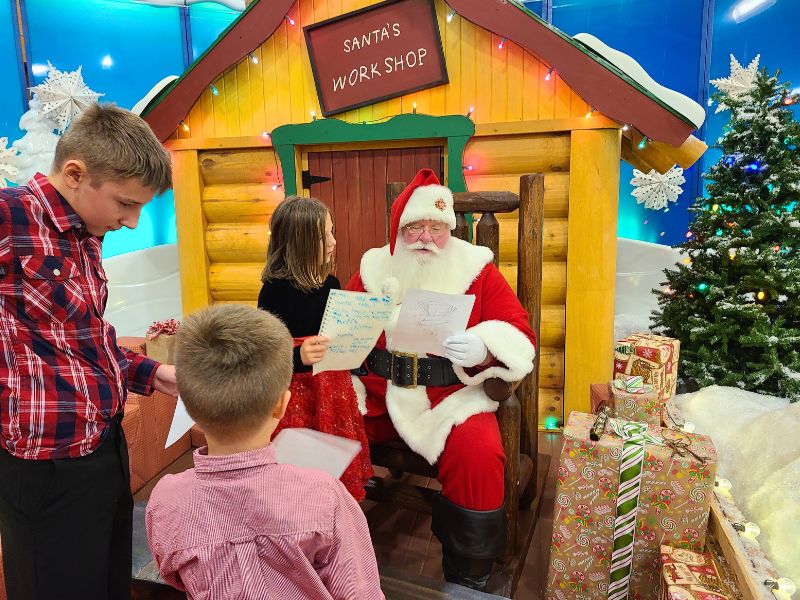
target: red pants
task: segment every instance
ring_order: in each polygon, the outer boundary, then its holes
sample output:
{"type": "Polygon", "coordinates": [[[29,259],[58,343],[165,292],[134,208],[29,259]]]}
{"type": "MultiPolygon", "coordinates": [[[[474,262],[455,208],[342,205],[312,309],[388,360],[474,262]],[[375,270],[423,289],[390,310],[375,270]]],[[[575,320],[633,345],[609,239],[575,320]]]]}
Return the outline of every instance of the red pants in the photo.
{"type": "MultiPolygon", "coordinates": [[[[471,510],[496,510],[504,503],[504,471],[505,457],[496,417],[493,413],[480,413],[469,418],[462,424],[452,428],[436,466],[443,496],[455,504],[471,510]]],[[[364,422],[369,441],[378,443],[400,438],[387,413],[377,417],[365,417],[364,422]]]]}

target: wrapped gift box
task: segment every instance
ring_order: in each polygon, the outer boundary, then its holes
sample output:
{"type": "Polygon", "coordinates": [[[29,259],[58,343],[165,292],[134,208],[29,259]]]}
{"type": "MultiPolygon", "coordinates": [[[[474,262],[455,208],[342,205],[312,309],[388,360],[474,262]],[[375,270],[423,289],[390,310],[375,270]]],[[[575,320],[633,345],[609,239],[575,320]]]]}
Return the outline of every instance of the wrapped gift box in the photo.
{"type": "MultiPolygon", "coordinates": [[[[597,443],[589,439],[596,416],[573,411],[564,430],[564,444],[559,465],[549,571],[546,598],[562,600],[578,598],[604,598],[608,596],[623,440],[607,426],[597,443]]],[[[654,426],[620,421],[623,425],[643,428],[651,438],[661,442],[644,444],[638,502],[635,514],[632,566],[629,598],[656,600],[660,577],[660,545],[667,544],[697,551],[703,547],[713,489],[717,458],[711,439],[706,436],[673,431],[654,426]]]]}
{"type": "Polygon", "coordinates": [[[630,376],[641,376],[646,384],[652,385],[661,400],[665,400],[674,395],[676,389],[680,342],[672,338],[645,333],[636,333],[618,341],[615,346],[614,379],[620,379],[630,376]]]}
{"type": "Polygon", "coordinates": [[[661,566],[662,570],[660,600],[729,600],[729,596],[725,592],[718,573],[709,554],[705,553],[699,553],[666,545],[661,547],[661,566]]]}
{"type": "Polygon", "coordinates": [[[658,426],[662,425],[662,413],[664,401],[659,396],[652,385],[645,383],[641,376],[627,376],[622,378],[615,379],[612,383],[611,391],[613,396],[612,411],[616,417],[632,421],[639,421],[658,426]]]}
{"type": "Polygon", "coordinates": [[[145,352],[148,357],[161,363],[170,364],[174,364],[174,350],[177,330],[180,323],[173,318],[163,322],[156,322],[152,324],[146,333],[145,352]]]}

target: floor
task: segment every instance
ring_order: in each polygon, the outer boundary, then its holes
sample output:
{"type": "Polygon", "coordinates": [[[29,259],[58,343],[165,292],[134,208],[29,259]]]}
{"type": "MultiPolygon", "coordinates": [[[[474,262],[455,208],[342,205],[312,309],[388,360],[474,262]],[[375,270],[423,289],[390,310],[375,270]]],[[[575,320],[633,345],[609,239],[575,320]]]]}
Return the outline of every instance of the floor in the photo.
{"type": "MultiPolygon", "coordinates": [[[[394,508],[388,505],[374,505],[365,501],[364,505],[378,562],[381,566],[388,565],[411,574],[442,580],[441,559],[441,548],[437,540],[430,532],[430,516],[412,511],[394,508]]],[[[549,557],[549,543],[551,536],[556,472],[561,445],[561,434],[540,432],[539,437],[539,452],[553,457],[545,488],[540,517],[518,587],[516,597],[520,600],[536,599],[542,597],[547,574],[547,565],[549,557]]],[[[439,487],[436,481],[413,476],[409,482],[434,488],[439,487]]]]}
{"type": "MultiPolygon", "coordinates": [[[[412,511],[365,501],[362,505],[368,520],[378,563],[382,569],[388,567],[394,572],[402,571],[413,577],[418,576],[438,580],[442,580],[441,559],[441,548],[437,540],[430,532],[430,516],[412,511]]],[[[562,441],[559,433],[539,432],[539,453],[549,454],[552,458],[543,496],[540,517],[518,586],[515,598],[519,600],[534,600],[542,597],[546,581],[554,504],[555,480],[562,441]]],[[[186,453],[161,474],[180,472],[192,466],[191,453],[186,453]]],[[[436,489],[438,482],[411,475],[410,482],[436,489]]],[[[148,499],[155,483],[150,483],[134,495],[136,501],[148,499]]]]}

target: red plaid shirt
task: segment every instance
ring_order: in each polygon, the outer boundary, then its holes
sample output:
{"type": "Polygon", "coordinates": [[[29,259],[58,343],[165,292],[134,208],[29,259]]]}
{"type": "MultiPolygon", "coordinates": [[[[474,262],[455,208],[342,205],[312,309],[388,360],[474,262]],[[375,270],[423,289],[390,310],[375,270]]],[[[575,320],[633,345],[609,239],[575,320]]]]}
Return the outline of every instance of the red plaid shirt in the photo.
{"type": "Polygon", "coordinates": [[[101,264],[101,239],[86,232],[82,220],[42,174],[38,174],[24,187],[0,189],[0,403],[0,446],[16,457],[39,460],[77,457],[89,454],[99,446],[110,421],[122,411],[128,388],[138,393],[151,395],[157,363],[139,355],[125,352],[117,346],[115,330],[103,317],[107,296],[107,279],[101,264]]]}

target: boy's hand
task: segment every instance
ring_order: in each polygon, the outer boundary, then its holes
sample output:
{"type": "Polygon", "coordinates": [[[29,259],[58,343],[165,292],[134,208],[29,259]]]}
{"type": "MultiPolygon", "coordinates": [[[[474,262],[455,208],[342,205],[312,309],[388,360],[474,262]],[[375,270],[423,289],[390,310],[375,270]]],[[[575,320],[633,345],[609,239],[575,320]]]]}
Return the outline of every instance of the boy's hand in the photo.
{"type": "Polygon", "coordinates": [[[176,377],[175,365],[161,364],[156,371],[154,385],[156,390],[172,396],[177,397],[178,393],[176,377]]]}
{"type": "Polygon", "coordinates": [[[305,366],[310,366],[321,361],[325,354],[329,343],[329,338],[322,336],[311,336],[304,340],[300,347],[300,355],[301,361],[305,366]]]}

